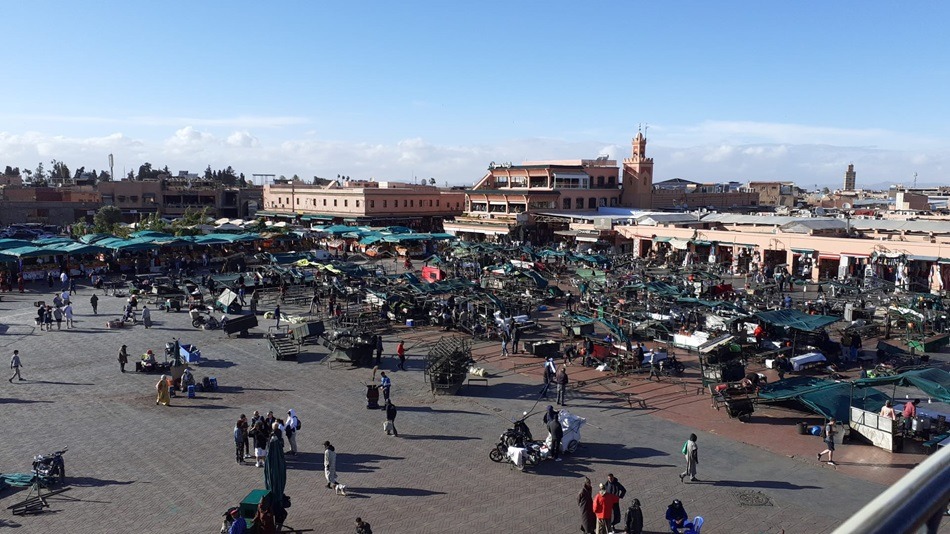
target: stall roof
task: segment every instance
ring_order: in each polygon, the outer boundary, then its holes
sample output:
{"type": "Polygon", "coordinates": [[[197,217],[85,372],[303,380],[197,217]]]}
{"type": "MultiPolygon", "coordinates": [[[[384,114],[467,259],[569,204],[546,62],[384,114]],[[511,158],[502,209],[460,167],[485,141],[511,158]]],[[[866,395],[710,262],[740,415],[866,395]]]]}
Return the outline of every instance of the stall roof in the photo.
{"type": "Polygon", "coordinates": [[[16,248],[33,246],[33,243],[29,241],[16,239],[0,239],[0,250],[4,250],[16,248]]]}
{"type": "Polygon", "coordinates": [[[46,247],[26,246],[21,247],[17,247],[4,250],[2,252],[7,255],[19,258],[30,257],[36,257],[56,255],[64,254],[64,252],[56,249],[46,247]]]}
{"type": "Polygon", "coordinates": [[[847,382],[839,382],[813,377],[795,377],[763,385],[759,391],[759,399],[765,402],[775,402],[797,400],[812,410],[826,417],[834,417],[841,422],[849,422],[851,405],[870,411],[878,411],[890,397],[871,387],[862,388],[859,394],[852,394],[852,384],[847,382]]]}
{"type": "Polygon", "coordinates": [[[812,332],[838,321],[840,317],[820,315],[809,315],[797,310],[776,310],[772,311],[760,312],[755,314],[759,319],[769,324],[784,327],[794,328],[801,331],[812,332]]]}
{"type": "Polygon", "coordinates": [[[950,402],[950,373],[941,369],[932,368],[907,371],[894,376],[874,378],[860,379],[855,381],[855,385],[867,386],[891,384],[896,384],[900,386],[913,386],[925,392],[929,397],[938,399],[942,402],[950,402]]]}

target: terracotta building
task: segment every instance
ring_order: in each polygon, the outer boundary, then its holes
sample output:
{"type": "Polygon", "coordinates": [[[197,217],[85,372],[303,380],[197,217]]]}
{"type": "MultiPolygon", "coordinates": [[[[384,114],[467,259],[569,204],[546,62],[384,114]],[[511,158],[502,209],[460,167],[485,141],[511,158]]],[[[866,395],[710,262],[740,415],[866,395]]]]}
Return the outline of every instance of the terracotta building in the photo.
{"type": "Polygon", "coordinates": [[[80,220],[90,220],[101,205],[101,196],[92,187],[75,188],[29,187],[5,186],[0,189],[0,225],[7,225],[15,223],[37,223],[64,226],[80,220]]]}
{"type": "Polygon", "coordinates": [[[207,208],[211,217],[241,218],[253,216],[262,201],[262,188],[258,186],[240,187],[227,187],[212,181],[192,180],[160,179],[135,181],[124,180],[98,183],[97,187],[102,199],[102,205],[113,205],[121,209],[127,221],[133,222],[145,214],[156,213],[164,217],[174,218],[182,215],[188,210],[199,210],[207,208]]]}
{"type": "Polygon", "coordinates": [[[348,223],[374,226],[403,225],[422,230],[440,229],[443,220],[461,214],[465,197],[464,191],[441,189],[432,185],[414,184],[398,182],[350,181],[342,182],[334,181],[327,185],[312,185],[295,182],[268,184],[263,187],[263,210],[257,213],[262,216],[295,218],[305,222],[318,221],[348,223]]]}
{"type": "Polygon", "coordinates": [[[762,206],[778,207],[782,206],[790,208],[795,207],[797,200],[796,187],[794,182],[781,181],[756,181],[748,183],[748,188],[750,192],[758,193],[758,204],[762,206]]]}

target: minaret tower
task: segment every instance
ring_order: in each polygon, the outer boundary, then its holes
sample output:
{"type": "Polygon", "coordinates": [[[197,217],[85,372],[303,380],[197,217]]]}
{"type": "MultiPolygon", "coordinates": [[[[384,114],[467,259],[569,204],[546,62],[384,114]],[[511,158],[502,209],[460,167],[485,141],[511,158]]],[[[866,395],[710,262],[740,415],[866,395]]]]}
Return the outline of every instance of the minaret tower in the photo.
{"type": "Polygon", "coordinates": [[[848,165],[847,173],[845,173],[844,184],[844,191],[855,191],[856,173],[854,169],[854,163],[848,165]]]}
{"type": "Polygon", "coordinates": [[[646,157],[646,148],[647,140],[642,131],[638,131],[637,135],[632,141],[632,150],[631,157],[623,159],[622,178],[622,189],[621,204],[626,207],[645,209],[650,209],[652,204],[653,164],[653,158],[646,157]]]}

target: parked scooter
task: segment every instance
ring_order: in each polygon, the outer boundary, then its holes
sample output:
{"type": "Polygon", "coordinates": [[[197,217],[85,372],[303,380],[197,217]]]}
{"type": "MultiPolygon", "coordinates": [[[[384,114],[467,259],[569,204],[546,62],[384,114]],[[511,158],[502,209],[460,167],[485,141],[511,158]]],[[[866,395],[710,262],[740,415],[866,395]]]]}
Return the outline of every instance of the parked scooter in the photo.
{"type": "Polygon", "coordinates": [[[33,460],[32,465],[33,472],[41,484],[45,486],[49,486],[58,484],[61,485],[65,482],[65,465],[62,455],[68,450],[68,446],[62,450],[56,451],[47,455],[36,455],[33,460]]]}
{"type": "Polygon", "coordinates": [[[220,328],[220,322],[209,312],[202,312],[196,309],[189,312],[192,318],[192,325],[196,328],[203,328],[207,330],[220,328]]]}
{"type": "Polygon", "coordinates": [[[524,412],[521,418],[512,422],[512,428],[508,429],[500,436],[499,441],[489,454],[491,460],[497,462],[508,462],[513,464],[521,470],[526,466],[533,466],[539,464],[545,452],[542,447],[546,448],[542,442],[534,441],[526,420],[531,414],[524,412]]]}

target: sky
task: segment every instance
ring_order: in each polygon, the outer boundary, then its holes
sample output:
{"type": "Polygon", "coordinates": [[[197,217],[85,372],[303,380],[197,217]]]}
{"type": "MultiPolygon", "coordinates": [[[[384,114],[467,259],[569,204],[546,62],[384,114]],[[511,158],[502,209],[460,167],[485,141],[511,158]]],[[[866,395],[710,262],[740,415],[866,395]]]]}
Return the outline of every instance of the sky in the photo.
{"type": "Polygon", "coordinates": [[[848,164],[854,162],[859,187],[900,183],[950,184],[950,33],[945,30],[950,3],[937,1],[591,1],[257,1],[74,2],[33,0],[4,3],[4,41],[0,58],[6,80],[0,86],[0,164],[30,169],[57,159],[71,168],[108,169],[108,154],[114,154],[116,175],[149,164],[194,172],[231,166],[239,173],[405,181],[435,177],[439,184],[470,185],[483,176],[490,162],[629,156],[631,138],[643,128],[655,166],[655,181],[678,178],[700,181],[790,180],[805,188],[840,185],[848,164]]]}

